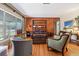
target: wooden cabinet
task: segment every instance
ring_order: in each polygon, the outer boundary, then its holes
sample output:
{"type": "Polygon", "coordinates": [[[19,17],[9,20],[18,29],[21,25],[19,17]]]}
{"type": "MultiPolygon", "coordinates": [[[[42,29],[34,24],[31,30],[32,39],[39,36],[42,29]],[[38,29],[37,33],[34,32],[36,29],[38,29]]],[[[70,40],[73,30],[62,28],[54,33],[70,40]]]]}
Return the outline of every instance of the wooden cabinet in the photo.
{"type": "Polygon", "coordinates": [[[33,20],[32,30],[33,28],[32,33],[33,44],[34,43],[46,43],[47,33],[47,21],[45,20],[33,20]]]}

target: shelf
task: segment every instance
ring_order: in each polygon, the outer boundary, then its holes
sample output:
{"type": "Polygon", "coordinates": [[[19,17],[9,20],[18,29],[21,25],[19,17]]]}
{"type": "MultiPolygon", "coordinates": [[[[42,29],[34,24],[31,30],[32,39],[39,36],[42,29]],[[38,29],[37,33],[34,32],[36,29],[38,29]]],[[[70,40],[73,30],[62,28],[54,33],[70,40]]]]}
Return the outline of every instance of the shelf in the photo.
{"type": "Polygon", "coordinates": [[[32,33],[33,43],[46,43],[47,34],[46,30],[47,32],[47,21],[45,20],[34,20],[33,23],[33,29],[32,33]]]}

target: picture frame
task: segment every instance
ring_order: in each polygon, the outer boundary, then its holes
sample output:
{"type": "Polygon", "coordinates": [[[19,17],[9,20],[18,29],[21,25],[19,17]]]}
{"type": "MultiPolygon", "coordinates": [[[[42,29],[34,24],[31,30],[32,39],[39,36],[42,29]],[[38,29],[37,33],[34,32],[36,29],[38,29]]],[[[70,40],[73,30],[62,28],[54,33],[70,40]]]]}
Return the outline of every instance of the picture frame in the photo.
{"type": "Polygon", "coordinates": [[[73,20],[68,20],[70,21],[65,21],[64,23],[64,27],[67,27],[68,28],[73,26],[73,20]]]}

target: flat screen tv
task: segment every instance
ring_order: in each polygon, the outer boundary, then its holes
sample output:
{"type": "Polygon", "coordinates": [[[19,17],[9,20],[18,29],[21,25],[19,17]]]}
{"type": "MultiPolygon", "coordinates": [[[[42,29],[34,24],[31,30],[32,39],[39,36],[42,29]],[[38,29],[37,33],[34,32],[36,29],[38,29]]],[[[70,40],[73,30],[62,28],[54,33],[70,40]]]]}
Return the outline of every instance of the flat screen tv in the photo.
{"type": "Polygon", "coordinates": [[[73,21],[71,20],[69,21],[64,22],[64,26],[67,27],[71,27],[73,25],[73,21]]]}

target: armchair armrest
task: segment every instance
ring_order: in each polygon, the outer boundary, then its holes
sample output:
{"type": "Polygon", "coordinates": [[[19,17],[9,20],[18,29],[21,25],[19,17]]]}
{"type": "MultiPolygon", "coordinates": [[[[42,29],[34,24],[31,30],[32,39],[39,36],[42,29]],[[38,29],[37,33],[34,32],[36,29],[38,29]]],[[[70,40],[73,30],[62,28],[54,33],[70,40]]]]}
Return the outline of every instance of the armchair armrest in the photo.
{"type": "Polygon", "coordinates": [[[59,40],[61,36],[59,35],[55,35],[54,34],[53,39],[58,40],[59,40]]]}

